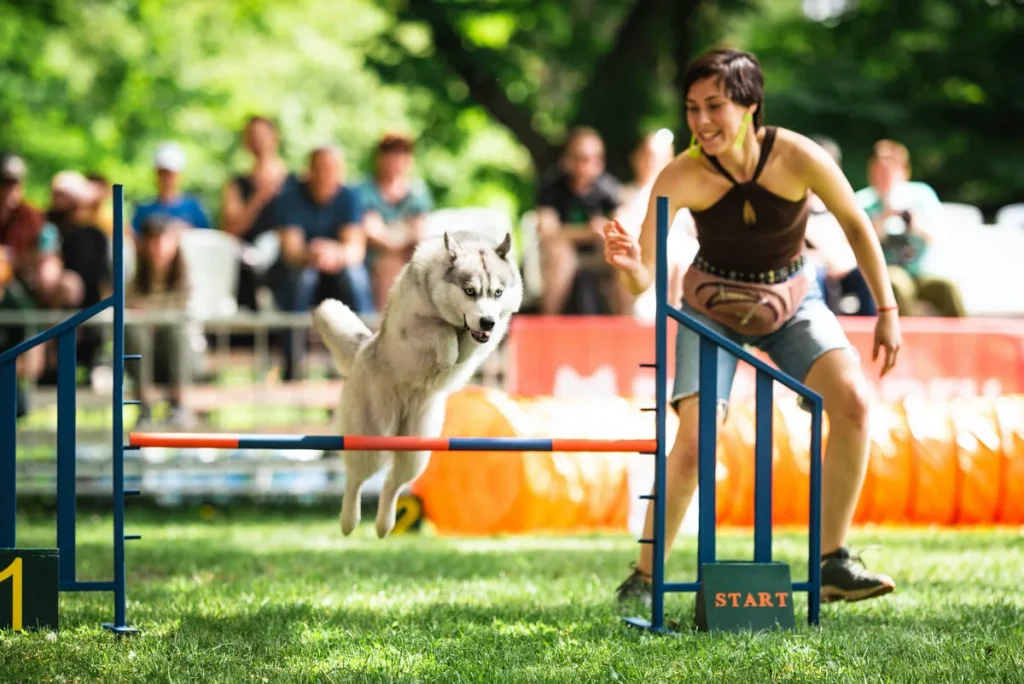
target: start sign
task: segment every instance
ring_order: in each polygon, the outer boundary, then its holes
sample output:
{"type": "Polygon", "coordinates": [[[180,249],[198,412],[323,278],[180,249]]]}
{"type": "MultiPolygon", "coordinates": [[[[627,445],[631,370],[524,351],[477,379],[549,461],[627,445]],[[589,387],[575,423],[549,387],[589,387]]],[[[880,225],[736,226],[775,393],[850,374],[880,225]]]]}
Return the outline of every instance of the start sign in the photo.
{"type": "Polygon", "coordinates": [[[703,631],[719,630],[726,631],[776,629],[780,628],[791,629],[795,627],[794,609],[792,603],[792,583],[788,563],[763,563],[738,561],[706,564],[702,567],[703,580],[701,590],[697,592],[696,615],[697,628],[703,631]]]}

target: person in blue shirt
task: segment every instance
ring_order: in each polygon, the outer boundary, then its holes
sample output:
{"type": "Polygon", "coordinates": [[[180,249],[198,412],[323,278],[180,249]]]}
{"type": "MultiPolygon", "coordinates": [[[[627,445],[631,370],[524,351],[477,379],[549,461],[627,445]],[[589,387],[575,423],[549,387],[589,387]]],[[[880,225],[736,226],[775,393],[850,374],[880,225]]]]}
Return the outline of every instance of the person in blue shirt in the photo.
{"type": "Polygon", "coordinates": [[[880,140],[874,145],[868,168],[869,186],[858,191],[855,196],[858,203],[868,214],[878,234],[901,315],[913,315],[918,300],[929,303],[941,317],[966,317],[966,312],[958,286],[949,279],[933,276],[921,270],[923,259],[936,237],[936,228],[942,220],[942,203],[930,185],[919,181],[911,181],[909,152],[903,144],[889,140],[880,140]]]}
{"type": "Polygon", "coordinates": [[[374,173],[358,186],[366,209],[365,221],[368,243],[367,262],[373,274],[375,301],[378,308],[383,309],[392,284],[399,271],[411,257],[413,250],[425,235],[427,214],[434,209],[434,202],[426,183],[410,176],[413,163],[413,139],[399,134],[387,134],[381,138],[376,148],[374,173]]]}
{"type": "MultiPolygon", "coordinates": [[[[341,152],[334,147],[322,146],[310,152],[308,178],[288,186],[273,202],[274,226],[280,237],[280,256],[269,277],[278,308],[290,312],[307,312],[326,298],[339,299],[359,315],[369,315],[375,312],[370,279],[365,263],[366,235],[362,225],[364,208],[360,193],[343,183],[344,161],[341,152]]],[[[283,343],[285,358],[283,379],[290,380],[294,378],[290,331],[283,343]]]]}
{"type": "Polygon", "coordinates": [[[180,177],[185,165],[185,153],[181,146],[173,142],[167,142],[159,146],[154,157],[154,164],[158,191],[155,199],[137,206],[132,219],[133,230],[137,235],[147,218],[154,214],[163,214],[179,219],[196,228],[210,228],[211,222],[208,213],[200,200],[189,194],[180,192],[180,177]]]}

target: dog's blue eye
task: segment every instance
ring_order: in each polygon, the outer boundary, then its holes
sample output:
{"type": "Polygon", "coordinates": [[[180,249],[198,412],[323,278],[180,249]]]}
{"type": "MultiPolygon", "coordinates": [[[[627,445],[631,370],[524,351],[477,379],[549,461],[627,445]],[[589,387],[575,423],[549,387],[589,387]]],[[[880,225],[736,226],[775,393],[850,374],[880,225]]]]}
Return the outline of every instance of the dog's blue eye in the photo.
{"type": "Polygon", "coordinates": [[[497,289],[494,293],[494,297],[498,299],[501,295],[503,291],[502,289],[497,289]]]}
{"type": "Polygon", "coordinates": [[[476,293],[475,289],[471,287],[467,287],[463,289],[467,296],[472,297],[474,297],[476,293]]]}

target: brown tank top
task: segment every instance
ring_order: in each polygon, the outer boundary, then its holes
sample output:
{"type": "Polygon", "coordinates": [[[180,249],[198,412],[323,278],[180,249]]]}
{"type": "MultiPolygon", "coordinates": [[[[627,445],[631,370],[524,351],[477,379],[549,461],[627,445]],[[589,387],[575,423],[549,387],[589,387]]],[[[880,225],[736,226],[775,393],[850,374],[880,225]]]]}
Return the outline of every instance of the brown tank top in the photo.
{"type": "Polygon", "coordinates": [[[785,267],[799,257],[802,251],[809,210],[807,197],[794,201],[780,197],[757,183],[776,137],[776,127],[766,127],[759,160],[751,181],[738,183],[714,156],[706,156],[721,174],[733,183],[733,187],[715,204],[703,211],[691,211],[695,224],[699,246],[699,256],[718,269],[749,274],[785,267]],[[748,202],[755,218],[751,224],[744,218],[745,206],[748,202]]]}

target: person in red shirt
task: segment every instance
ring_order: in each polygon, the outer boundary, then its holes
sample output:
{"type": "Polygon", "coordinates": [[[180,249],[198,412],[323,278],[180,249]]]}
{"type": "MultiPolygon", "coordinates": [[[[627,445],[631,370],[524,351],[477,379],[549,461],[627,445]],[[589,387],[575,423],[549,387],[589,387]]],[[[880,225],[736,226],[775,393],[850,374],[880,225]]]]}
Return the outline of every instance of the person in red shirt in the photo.
{"type": "Polygon", "coordinates": [[[9,248],[12,257],[17,264],[32,251],[37,244],[45,222],[44,214],[24,201],[23,192],[23,183],[26,172],[25,162],[18,156],[10,153],[0,156],[0,243],[9,248]]]}

